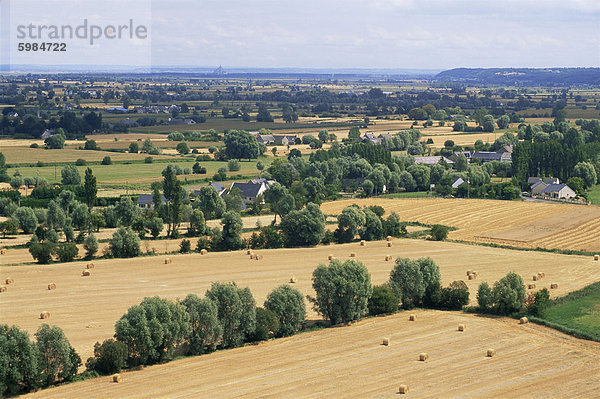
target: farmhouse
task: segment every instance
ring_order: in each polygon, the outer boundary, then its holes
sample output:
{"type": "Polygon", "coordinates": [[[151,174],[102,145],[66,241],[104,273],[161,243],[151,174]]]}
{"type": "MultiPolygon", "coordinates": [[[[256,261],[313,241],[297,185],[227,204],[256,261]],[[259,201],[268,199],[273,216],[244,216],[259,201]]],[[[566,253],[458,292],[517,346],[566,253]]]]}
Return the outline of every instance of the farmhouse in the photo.
{"type": "Polygon", "coordinates": [[[535,183],[531,185],[530,189],[531,193],[532,196],[536,196],[541,194],[543,190],[545,190],[548,186],[548,184],[547,184],[541,180],[540,180],[535,183]]]}
{"type": "Polygon", "coordinates": [[[262,194],[268,189],[269,183],[266,179],[257,179],[249,181],[248,183],[241,183],[235,182],[230,186],[230,192],[234,187],[239,189],[244,204],[248,204],[254,202],[258,196],[262,194]]]}
{"type": "Polygon", "coordinates": [[[275,143],[283,145],[291,145],[296,143],[297,139],[298,138],[294,135],[275,135],[271,136],[274,138],[275,143]]]}
{"type": "Polygon", "coordinates": [[[567,199],[576,197],[577,194],[568,186],[564,184],[551,184],[541,191],[541,193],[545,198],[558,199],[567,199]]]}
{"type": "Polygon", "coordinates": [[[269,134],[265,135],[256,135],[256,138],[258,143],[262,143],[266,145],[275,143],[275,138],[273,135],[269,134]]]}
{"type": "MultiPolygon", "coordinates": [[[[151,194],[140,194],[138,198],[137,203],[138,208],[142,209],[143,210],[154,210],[154,206],[153,197],[151,194]]],[[[161,199],[162,203],[166,203],[166,199],[164,195],[161,195],[161,199]]]]}
{"type": "Polygon", "coordinates": [[[476,152],[472,154],[471,158],[475,159],[480,159],[484,162],[496,161],[505,162],[511,162],[512,158],[512,154],[509,152],[493,152],[479,151],[481,152],[476,152]]]}

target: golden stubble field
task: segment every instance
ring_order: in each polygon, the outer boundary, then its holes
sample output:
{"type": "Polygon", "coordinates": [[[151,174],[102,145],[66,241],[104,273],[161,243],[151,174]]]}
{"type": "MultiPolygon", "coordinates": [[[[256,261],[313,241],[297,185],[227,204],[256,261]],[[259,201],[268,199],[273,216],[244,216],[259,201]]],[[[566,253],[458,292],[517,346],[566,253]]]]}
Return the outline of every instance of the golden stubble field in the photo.
{"type": "Polygon", "coordinates": [[[516,320],[483,317],[455,312],[423,311],[414,311],[416,322],[408,321],[407,312],[361,321],[350,326],[311,332],[273,341],[181,360],[136,371],[121,373],[122,381],[117,384],[105,377],[67,385],[27,395],[32,398],[165,398],[182,397],[207,398],[226,397],[305,398],[309,397],[380,398],[398,397],[398,386],[405,383],[410,389],[408,397],[429,398],[463,397],[501,398],[596,397],[600,387],[600,344],[578,340],[541,326],[531,324],[519,325],[516,320]],[[426,362],[418,362],[418,354],[425,351],[430,357],[426,362]],[[496,357],[485,357],[488,347],[497,350],[496,357]],[[391,346],[381,345],[383,337],[391,338],[391,346]],[[466,331],[457,331],[457,324],[466,324],[466,331]]]}
{"type": "Polygon", "coordinates": [[[449,238],[468,241],[494,243],[526,248],[572,249],[593,252],[600,252],[600,207],[553,203],[466,199],[391,199],[371,198],[336,201],[323,204],[320,209],[326,214],[338,214],[347,206],[354,204],[361,206],[379,205],[385,208],[387,212],[396,212],[402,221],[416,221],[429,224],[441,224],[458,228],[449,233],[449,238]]]}
{"type": "MultiPolygon", "coordinates": [[[[114,332],[114,324],[130,306],[137,304],[145,297],[156,295],[171,299],[184,298],[189,292],[203,295],[214,281],[235,281],[241,286],[248,286],[253,293],[258,305],[262,305],[268,293],[277,286],[287,283],[292,275],[297,278],[296,287],[304,294],[314,295],[311,282],[312,272],[319,263],[326,263],[329,253],[342,260],[348,259],[351,251],[368,267],[374,284],[381,284],[388,280],[393,263],[384,261],[385,255],[414,258],[424,256],[431,256],[440,267],[444,285],[456,280],[465,280],[470,290],[473,304],[478,285],[483,281],[492,283],[511,271],[519,272],[526,282],[532,282],[532,276],[538,272],[545,272],[546,278],[536,283],[538,289],[558,283],[558,288],[550,291],[552,296],[562,295],[600,280],[600,263],[593,261],[591,257],[571,256],[546,253],[517,251],[445,242],[433,242],[421,240],[397,239],[389,249],[384,241],[370,242],[363,248],[357,243],[298,249],[282,249],[257,251],[265,257],[260,261],[252,260],[242,251],[207,254],[171,255],[172,264],[164,264],[165,255],[130,259],[108,259],[94,261],[95,267],[87,278],[81,276],[87,262],[42,265],[0,266],[0,280],[11,277],[14,281],[6,292],[0,293],[0,318],[3,323],[18,325],[33,334],[42,323],[39,316],[42,311],[49,311],[51,315],[45,322],[60,326],[83,359],[91,355],[94,343],[111,337],[114,332]],[[476,280],[466,279],[466,269],[477,270],[480,274],[476,280]],[[56,283],[56,290],[46,290],[49,283],[56,283]]],[[[309,318],[319,318],[314,312],[309,311],[309,318]]]]}

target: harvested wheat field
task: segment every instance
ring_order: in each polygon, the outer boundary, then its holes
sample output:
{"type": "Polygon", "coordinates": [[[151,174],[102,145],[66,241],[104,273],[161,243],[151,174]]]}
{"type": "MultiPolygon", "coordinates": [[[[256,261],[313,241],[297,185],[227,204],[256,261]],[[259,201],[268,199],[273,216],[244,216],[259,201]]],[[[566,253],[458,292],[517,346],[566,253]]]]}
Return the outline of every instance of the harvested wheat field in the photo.
{"type": "Polygon", "coordinates": [[[400,384],[408,384],[410,397],[426,398],[460,397],[501,398],[595,397],[600,389],[600,344],[576,339],[534,324],[519,325],[517,320],[482,317],[455,312],[417,311],[417,322],[409,322],[406,313],[364,320],[349,326],[301,334],[297,336],[181,360],[136,371],[121,373],[121,383],[115,384],[109,376],[37,392],[27,397],[61,398],[212,397],[342,397],[346,398],[397,397],[400,384]],[[418,354],[425,351],[429,356],[426,362],[418,362],[418,354]],[[497,350],[494,358],[485,356],[489,347],[497,350]],[[391,338],[391,346],[382,345],[383,337],[391,338]],[[463,332],[457,331],[458,323],[469,327],[463,332]]]}
{"type": "Polygon", "coordinates": [[[591,252],[600,251],[600,207],[552,203],[504,201],[469,199],[390,199],[372,198],[337,201],[323,204],[321,208],[325,214],[339,214],[347,205],[356,204],[361,206],[378,205],[383,206],[387,212],[395,211],[403,221],[417,221],[430,224],[441,224],[459,229],[449,233],[449,238],[469,241],[494,243],[525,248],[573,249],[591,252]]]}
{"type": "MultiPolygon", "coordinates": [[[[238,285],[250,287],[258,304],[262,304],[271,290],[295,277],[298,281],[295,285],[302,293],[313,295],[311,279],[313,271],[319,263],[327,263],[328,254],[340,260],[348,259],[351,252],[368,267],[374,285],[387,281],[394,262],[385,261],[385,256],[414,258],[422,256],[431,256],[440,267],[444,285],[456,280],[464,280],[471,293],[471,300],[475,302],[477,286],[483,281],[492,283],[511,271],[520,272],[526,284],[532,282],[532,276],[541,271],[546,277],[536,282],[536,289],[549,288],[551,283],[558,283],[558,288],[550,290],[552,296],[562,295],[600,280],[600,268],[592,257],[560,255],[549,253],[517,251],[453,243],[403,239],[395,239],[391,248],[386,241],[369,242],[365,247],[356,243],[297,249],[256,250],[255,253],[264,256],[259,260],[250,260],[245,251],[201,254],[169,255],[173,263],[165,264],[165,255],[125,259],[104,259],[94,260],[95,267],[91,276],[81,277],[87,262],[44,265],[0,266],[0,279],[11,277],[14,281],[5,292],[0,293],[0,313],[3,323],[16,324],[33,334],[43,321],[38,318],[41,311],[48,311],[52,315],[46,322],[60,326],[83,359],[91,355],[94,343],[111,337],[114,333],[114,324],[131,305],[138,304],[146,296],[159,296],[171,299],[183,298],[189,293],[204,294],[213,281],[236,281],[238,285]],[[468,268],[480,273],[471,281],[465,273],[468,268]],[[47,290],[49,283],[56,283],[56,290],[47,290]]],[[[316,314],[309,310],[309,318],[318,318],[316,314]]]]}

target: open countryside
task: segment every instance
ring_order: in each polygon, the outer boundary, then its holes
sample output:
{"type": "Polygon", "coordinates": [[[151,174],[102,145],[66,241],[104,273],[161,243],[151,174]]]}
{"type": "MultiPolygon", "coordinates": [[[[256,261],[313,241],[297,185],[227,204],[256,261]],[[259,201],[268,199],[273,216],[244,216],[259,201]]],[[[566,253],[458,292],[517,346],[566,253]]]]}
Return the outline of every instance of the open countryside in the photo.
{"type": "Polygon", "coordinates": [[[16,25],[17,39],[4,37],[0,66],[0,398],[466,398],[598,398],[600,385],[600,80],[597,0],[571,2],[449,1],[303,2],[137,2],[102,1],[71,6],[63,2],[11,2],[11,30],[16,25]],[[50,29],[70,30],[63,15],[90,34],[90,42],[79,34],[55,44],[50,29]],[[104,20],[118,26],[119,40],[109,40],[113,25],[100,26],[104,20]],[[129,20],[130,35],[121,37],[121,22],[129,20]],[[44,26],[25,20],[43,14],[44,26]],[[47,51],[48,45],[65,45],[65,51],[47,51]]]}

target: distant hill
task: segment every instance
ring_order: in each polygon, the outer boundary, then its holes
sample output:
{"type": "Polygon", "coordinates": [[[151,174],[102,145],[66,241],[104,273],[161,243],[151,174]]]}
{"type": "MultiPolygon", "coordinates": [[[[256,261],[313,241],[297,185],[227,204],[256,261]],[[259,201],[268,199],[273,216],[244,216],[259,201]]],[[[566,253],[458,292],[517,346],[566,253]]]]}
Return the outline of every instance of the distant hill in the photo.
{"type": "Polygon", "coordinates": [[[600,85],[600,68],[457,68],[444,71],[435,76],[435,79],[443,81],[458,81],[482,84],[523,85],[557,86],[578,85],[600,85]]]}

